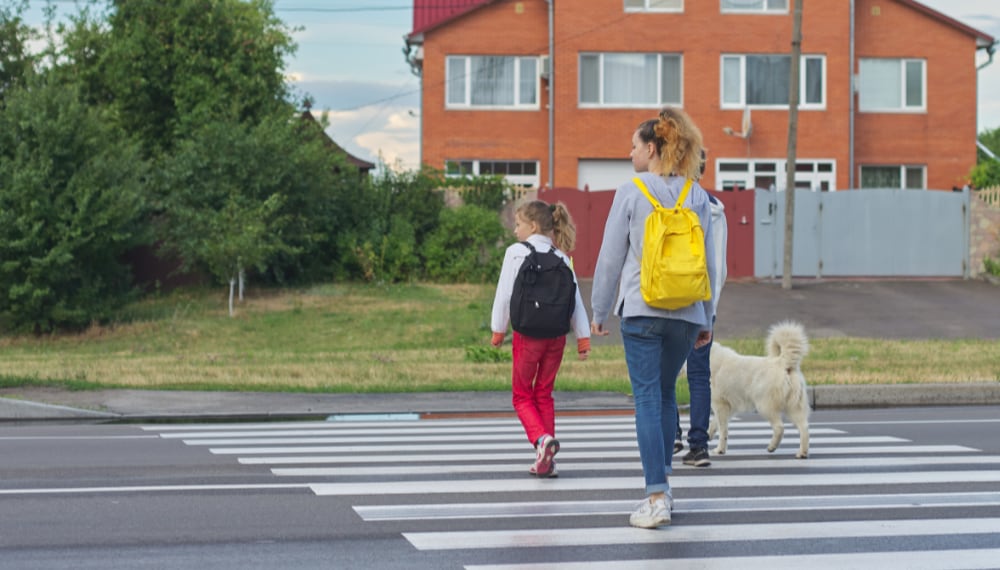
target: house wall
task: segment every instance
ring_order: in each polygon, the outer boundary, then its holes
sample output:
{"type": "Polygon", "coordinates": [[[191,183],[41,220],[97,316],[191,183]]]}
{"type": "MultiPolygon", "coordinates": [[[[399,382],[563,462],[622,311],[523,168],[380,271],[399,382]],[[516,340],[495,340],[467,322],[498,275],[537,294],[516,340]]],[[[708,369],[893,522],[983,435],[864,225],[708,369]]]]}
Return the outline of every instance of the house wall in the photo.
{"type": "Polygon", "coordinates": [[[965,185],[970,170],[976,163],[976,99],[977,75],[975,63],[975,39],[950,26],[939,24],[910,6],[886,0],[857,0],[856,47],[857,57],[926,58],[927,113],[858,113],[856,120],[856,164],[925,164],[927,168],[927,188],[948,189],[965,185]]]}
{"type": "MultiPolygon", "coordinates": [[[[573,3],[556,3],[556,127],[559,134],[556,147],[556,183],[575,186],[578,158],[628,158],[632,132],[641,121],[656,117],[659,108],[637,109],[578,109],[578,52],[653,51],[683,54],[682,107],[700,128],[710,157],[702,184],[714,189],[714,159],[719,158],[784,158],[787,152],[788,110],[753,110],[753,135],[747,140],[723,134],[723,127],[740,128],[742,110],[720,110],[721,55],[725,54],[789,52],[792,33],[792,16],[719,14],[719,2],[686,2],[683,14],[624,14],[621,1],[579,0],[573,3]]],[[[803,52],[827,55],[827,111],[799,111],[799,157],[835,159],[839,165],[847,159],[849,70],[847,42],[842,33],[848,27],[849,5],[844,2],[811,3],[803,15],[803,52]],[[831,120],[832,116],[843,116],[843,120],[831,120]]],[[[838,180],[838,187],[847,187],[846,171],[838,180]]]]}
{"type": "Polygon", "coordinates": [[[426,33],[424,48],[422,112],[422,162],[436,168],[443,168],[448,159],[509,159],[541,161],[541,173],[546,173],[548,149],[547,91],[543,82],[540,88],[539,110],[445,110],[446,56],[451,55],[540,55],[548,52],[548,27],[547,6],[545,0],[528,0],[521,2],[496,2],[457,19],[450,24],[426,33]]]}
{"type": "MultiPolygon", "coordinates": [[[[579,188],[577,177],[580,159],[627,159],[632,131],[642,121],[656,116],[658,109],[587,109],[578,107],[578,56],[579,52],[644,51],[683,53],[683,107],[701,128],[709,155],[703,186],[716,189],[715,159],[784,159],[787,153],[788,113],[785,109],[752,110],[753,135],[746,140],[724,134],[723,127],[739,128],[743,111],[720,109],[720,58],[723,53],[787,53],[790,49],[793,15],[720,15],[718,0],[685,2],[685,13],[625,13],[621,0],[578,0],[554,3],[556,44],[554,59],[555,157],[554,180],[548,180],[548,82],[541,81],[539,109],[528,111],[445,111],[445,55],[454,54],[540,55],[548,52],[548,4],[544,0],[496,1],[425,33],[422,110],[422,161],[440,169],[446,159],[497,159],[538,160],[541,185],[579,188]]],[[[856,57],[917,57],[927,59],[927,113],[856,113],[855,187],[862,164],[925,164],[929,188],[946,189],[964,184],[966,174],[975,162],[976,82],[974,37],[894,0],[857,0],[856,57]]],[[[850,187],[850,80],[853,70],[849,57],[850,2],[809,2],[803,13],[803,53],[826,55],[825,110],[799,110],[797,158],[836,160],[836,189],[850,187]]]]}

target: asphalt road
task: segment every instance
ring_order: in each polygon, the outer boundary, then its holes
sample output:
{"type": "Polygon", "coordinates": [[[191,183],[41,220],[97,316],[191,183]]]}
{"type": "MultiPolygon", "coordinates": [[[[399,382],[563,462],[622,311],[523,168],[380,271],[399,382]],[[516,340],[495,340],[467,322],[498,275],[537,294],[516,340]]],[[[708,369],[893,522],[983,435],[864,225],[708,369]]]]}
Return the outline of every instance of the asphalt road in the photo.
{"type": "MultiPolygon", "coordinates": [[[[715,333],[717,340],[764,335],[772,324],[788,319],[802,322],[811,338],[842,337],[905,339],[950,339],[973,338],[1000,339],[1000,286],[983,280],[794,280],[792,289],[784,290],[779,283],[752,281],[728,281],[724,287],[719,304],[715,333]]],[[[613,319],[608,328],[613,333],[599,342],[621,342],[617,319],[613,319]]],[[[591,280],[581,280],[580,287],[590,315],[591,280]]]]}
{"type": "Polygon", "coordinates": [[[1000,441],[994,437],[999,420],[994,407],[818,411],[813,415],[810,459],[794,459],[797,434],[791,429],[775,454],[765,453],[766,430],[755,415],[744,416],[734,430],[729,453],[705,469],[675,465],[671,479],[676,501],[673,525],[655,532],[628,528],[626,515],[643,493],[631,417],[590,416],[562,419],[559,479],[539,480],[526,476],[531,451],[515,418],[379,422],[150,425],[0,425],[0,569],[28,570],[169,568],[260,569],[461,569],[479,565],[541,564],[559,570],[559,563],[590,562],[589,568],[631,568],[628,561],[648,560],[676,567],[784,568],[819,567],[993,567],[1000,556],[995,532],[1000,526],[1000,441]]]}

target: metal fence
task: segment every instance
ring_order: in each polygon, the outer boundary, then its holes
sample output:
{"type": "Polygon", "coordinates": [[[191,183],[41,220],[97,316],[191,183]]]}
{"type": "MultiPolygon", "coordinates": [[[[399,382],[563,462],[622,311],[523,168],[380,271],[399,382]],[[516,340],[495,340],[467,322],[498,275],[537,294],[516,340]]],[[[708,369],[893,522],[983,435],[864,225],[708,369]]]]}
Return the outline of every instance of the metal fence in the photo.
{"type": "MultiPolygon", "coordinates": [[[[858,191],[818,192],[796,192],[793,234],[792,274],[796,276],[834,277],[838,276],[907,277],[969,277],[970,191],[957,192],[887,189],[866,189],[858,191]]],[[[785,196],[783,192],[756,190],[754,272],[756,277],[777,277],[783,273],[785,196]]]]}

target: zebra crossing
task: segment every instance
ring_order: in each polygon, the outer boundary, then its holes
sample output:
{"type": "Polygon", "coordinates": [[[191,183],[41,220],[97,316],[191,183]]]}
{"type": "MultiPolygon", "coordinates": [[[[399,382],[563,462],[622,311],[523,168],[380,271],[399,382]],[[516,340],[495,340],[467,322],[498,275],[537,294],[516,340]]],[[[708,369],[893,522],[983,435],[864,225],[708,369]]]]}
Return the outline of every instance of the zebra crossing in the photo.
{"type": "Polygon", "coordinates": [[[669,568],[863,568],[880,566],[906,568],[1000,568],[1000,457],[963,445],[929,445],[896,436],[853,433],[850,423],[813,425],[809,460],[794,459],[798,435],[792,427],[774,455],[765,450],[771,431],[765,422],[738,419],[731,424],[728,454],[714,457],[711,468],[687,467],[675,457],[670,481],[675,499],[673,525],[652,531],[628,527],[627,516],[643,496],[643,481],[632,416],[559,417],[559,478],[537,479],[526,474],[534,455],[516,418],[350,421],[145,427],[162,436],[269,473],[280,480],[300,482],[318,496],[348,499],[363,524],[392,526],[417,552],[452,552],[465,568],[481,570],[593,570],[612,567],[618,570],[669,568]]]}

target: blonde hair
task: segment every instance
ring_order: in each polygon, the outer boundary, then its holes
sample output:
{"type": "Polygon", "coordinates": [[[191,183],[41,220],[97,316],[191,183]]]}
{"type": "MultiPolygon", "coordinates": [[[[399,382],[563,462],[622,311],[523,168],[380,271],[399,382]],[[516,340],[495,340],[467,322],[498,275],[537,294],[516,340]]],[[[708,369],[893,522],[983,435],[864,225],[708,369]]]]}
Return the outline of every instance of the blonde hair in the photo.
{"type": "Polygon", "coordinates": [[[516,214],[526,221],[536,223],[541,233],[550,234],[556,247],[563,252],[571,252],[575,247],[576,229],[568,210],[562,202],[550,205],[543,201],[537,200],[522,204],[517,208],[516,214]]]}
{"type": "Polygon", "coordinates": [[[655,142],[658,156],[653,159],[653,170],[663,176],[674,174],[697,180],[700,176],[704,159],[703,141],[701,132],[686,113],[678,109],[668,107],[661,110],[658,119],[645,122],[639,128],[641,138],[646,142],[655,142]],[[648,134],[654,135],[652,141],[647,138],[648,134]]]}

